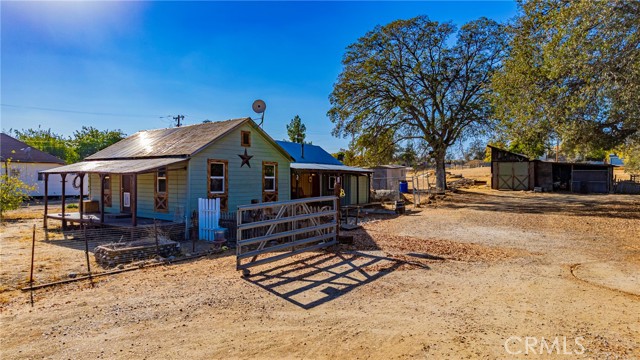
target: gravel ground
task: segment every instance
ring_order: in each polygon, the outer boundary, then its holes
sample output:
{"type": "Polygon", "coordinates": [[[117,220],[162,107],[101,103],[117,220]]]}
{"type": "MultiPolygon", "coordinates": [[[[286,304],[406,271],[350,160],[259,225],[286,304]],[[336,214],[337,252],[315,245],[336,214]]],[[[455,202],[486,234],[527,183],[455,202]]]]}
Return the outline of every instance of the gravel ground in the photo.
{"type": "Polygon", "coordinates": [[[366,222],[363,229],[354,232],[354,245],[342,245],[328,252],[309,253],[259,268],[246,280],[234,270],[235,260],[230,254],[213,256],[175,265],[148,268],[98,279],[93,285],[83,282],[36,291],[34,307],[29,307],[29,294],[12,291],[11,274],[22,270],[6,267],[24,252],[5,250],[17,248],[30,224],[12,223],[3,228],[2,249],[3,295],[11,297],[3,304],[1,315],[2,358],[106,358],[110,359],[149,358],[423,358],[446,359],[477,358],[563,358],[640,359],[640,282],[638,278],[640,258],[640,196],[596,196],[502,192],[471,189],[402,216],[366,222]],[[562,346],[549,353],[540,346],[543,337],[550,342],[557,338],[562,346]],[[535,338],[536,345],[527,350],[523,341],[535,338]]]}

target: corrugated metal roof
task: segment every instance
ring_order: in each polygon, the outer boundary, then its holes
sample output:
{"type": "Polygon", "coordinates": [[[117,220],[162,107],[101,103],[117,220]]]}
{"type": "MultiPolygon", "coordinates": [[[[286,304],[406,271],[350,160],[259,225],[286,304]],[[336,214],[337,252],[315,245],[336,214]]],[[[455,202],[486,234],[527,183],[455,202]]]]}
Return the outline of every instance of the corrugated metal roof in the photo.
{"type": "Polygon", "coordinates": [[[192,155],[240,125],[251,120],[249,117],[231,120],[163,129],[140,131],[86,158],[86,160],[100,160],[126,158],[140,158],[178,156],[187,156],[192,155]]]}
{"type": "Polygon", "coordinates": [[[374,169],[405,169],[409,170],[413,168],[402,165],[390,164],[388,165],[379,165],[371,168],[374,169]]]}
{"type": "Polygon", "coordinates": [[[285,141],[276,141],[276,143],[286,150],[296,163],[309,163],[320,164],[343,165],[340,161],[335,158],[319,146],[307,144],[304,145],[304,158],[302,154],[302,144],[285,141]]]}
{"type": "Polygon", "coordinates": [[[43,171],[41,173],[59,174],[64,173],[101,173],[128,174],[139,173],[187,160],[184,158],[158,158],[154,159],[140,159],[118,160],[102,160],[84,161],[43,171]]]}
{"type": "Polygon", "coordinates": [[[371,170],[357,167],[353,167],[344,165],[324,164],[310,163],[299,163],[291,163],[291,169],[308,170],[319,170],[328,171],[349,172],[370,173],[374,172],[371,170]]]}
{"type": "Polygon", "coordinates": [[[9,159],[13,162],[28,163],[51,163],[64,164],[64,161],[48,153],[41,151],[4,133],[0,133],[0,158],[2,162],[9,159]]]}

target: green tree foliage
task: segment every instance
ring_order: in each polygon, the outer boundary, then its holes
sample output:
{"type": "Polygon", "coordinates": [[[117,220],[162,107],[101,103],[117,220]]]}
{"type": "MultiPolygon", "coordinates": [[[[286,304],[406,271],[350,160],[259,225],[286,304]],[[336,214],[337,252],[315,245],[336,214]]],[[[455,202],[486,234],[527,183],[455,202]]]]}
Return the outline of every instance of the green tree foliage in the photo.
{"type": "Polygon", "coordinates": [[[37,129],[15,130],[14,133],[17,139],[36,149],[40,150],[55,156],[69,163],[77,162],[78,157],[69,140],[60,135],[53,132],[49,129],[45,130],[39,127],[37,129]]]}
{"type": "Polygon", "coordinates": [[[406,166],[417,166],[418,156],[413,142],[409,142],[400,152],[398,156],[398,160],[406,166]]]}
{"type": "Polygon", "coordinates": [[[350,166],[371,167],[382,164],[388,164],[393,162],[396,154],[399,149],[394,139],[394,133],[390,130],[380,133],[365,130],[361,132],[359,136],[354,138],[349,144],[349,148],[345,153],[345,159],[343,163],[350,166]]]}
{"type": "Polygon", "coordinates": [[[74,132],[71,143],[75,151],[78,155],[80,159],[83,159],[90,155],[95,153],[125,138],[125,134],[120,130],[105,130],[101,131],[93,127],[89,127],[83,126],[81,130],[74,132]]]}
{"type": "Polygon", "coordinates": [[[14,130],[17,139],[24,142],[30,146],[58,157],[68,163],[73,163],[78,161],[123,139],[126,135],[120,130],[99,130],[93,127],[89,127],[83,126],[81,130],[75,131],[72,137],[67,138],[53,132],[49,129],[45,130],[40,128],[34,129],[18,130],[14,130]]]}
{"type": "MultiPolygon", "coordinates": [[[[21,181],[18,177],[12,176],[7,171],[3,170],[0,174],[0,221],[3,221],[5,212],[11,210],[17,209],[21,203],[29,198],[28,193],[31,191],[35,190],[35,186],[29,185],[21,181]]],[[[10,168],[10,159],[3,164],[3,167],[10,168]]]]}
{"type": "Polygon", "coordinates": [[[306,133],[306,126],[302,122],[301,118],[297,114],[290,122],[287,126],[287,131],[290,142],[301,143],[305,143],[306,133]]]}
{"type": "Polygon", "coordinates": [[[519,151],[530,156],[542,155],[553,137],[560,137],[564,151],[588,154],[598,149],[610,149],[631,139],[638,142],[640,124],[640,2],[636,1],[592,1],[533,0],[520,2],[520,14],[510,30],[511,36],[509,55],[502,70],[495,75],[493,81],[496,115],[502,122],[502,128],[511,142],[517,142],[519,151]]]}
{"type": "MultiPolygon", "coordinates": [[[[450,23],[441,23],[429,20],[425,15],[406,20],[397,20],[385,26],[378,26],[348,47],[343,59],[343,69],[330,96],[332,107],[328,114],[335,126],[332,134],[338,136],[353,136],[362,148],[377,146],[382,134],[389,132],[393,133],[393,144],[408,140],[422,142],[419,146],[431,148],[437,165],[436,176],[438,189],[445,189],[444,161],[447,150],[457,140],[466,135],[471,135],[490,124],[491,108],[487,95],[490,90],[490,80],[493,73],[501,64],[506,40],[502,26],[491,20],[484,18],[467,23],[458,30],[450,23]]],[[[382,158],[375,163],[384,163],[382,158]]]]}

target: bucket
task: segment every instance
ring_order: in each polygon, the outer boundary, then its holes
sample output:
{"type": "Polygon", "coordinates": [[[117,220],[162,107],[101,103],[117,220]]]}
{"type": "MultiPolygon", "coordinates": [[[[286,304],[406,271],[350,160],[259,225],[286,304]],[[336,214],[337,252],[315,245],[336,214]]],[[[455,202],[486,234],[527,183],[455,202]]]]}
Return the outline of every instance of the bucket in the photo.
{"type": "Polygon", "coordinates": [[[408,182],[406,181],[400,181],[399,186],[400,193],[408,193],[408,182]]]}

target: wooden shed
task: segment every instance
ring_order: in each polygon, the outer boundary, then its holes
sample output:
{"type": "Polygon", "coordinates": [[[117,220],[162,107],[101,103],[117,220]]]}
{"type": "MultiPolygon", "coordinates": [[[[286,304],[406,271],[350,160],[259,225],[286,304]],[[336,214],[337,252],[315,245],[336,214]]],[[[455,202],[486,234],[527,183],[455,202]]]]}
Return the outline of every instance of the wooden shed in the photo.
{"type": "Polygon", "coordinates": [[[582,193],[609,193],[613,191],[613,166],[609,164],[580,163],[555,162],[536,160],[531,160],[526,156],[488,145],[491,150],[491,188],[498,190],[533,190],[537,188],[545,192],[554,191],[568,191],[582,193]]]}

